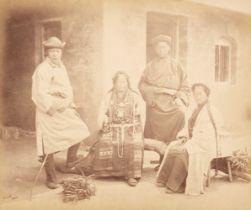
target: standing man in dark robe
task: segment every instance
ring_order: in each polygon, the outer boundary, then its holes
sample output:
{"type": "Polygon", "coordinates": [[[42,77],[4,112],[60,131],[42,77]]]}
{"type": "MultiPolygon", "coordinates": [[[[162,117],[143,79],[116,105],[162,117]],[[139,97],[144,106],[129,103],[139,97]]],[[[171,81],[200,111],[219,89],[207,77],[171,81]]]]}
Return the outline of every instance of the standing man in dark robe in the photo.
{"type": "MultiPolygon", "coordinates": [[[[177,133],[184,127],[185,119],[184,106],[188,106],[189,100],[189,94],[190,92],[186,74],[179,62],[170,57],[171,41],[171,37],[164,35],[158,35],[152,39],[151,43],[155,51],[156,57],[148,63],[139,83],[139,89],[146,104],[146,120],[144,132],[144,137],[148,139],[154,139],[165,143],[166,145],[176,138],[177,133]]],[[[145,149],[152,149],[154,146],[150,140],[145,142],[145,149]]]]}

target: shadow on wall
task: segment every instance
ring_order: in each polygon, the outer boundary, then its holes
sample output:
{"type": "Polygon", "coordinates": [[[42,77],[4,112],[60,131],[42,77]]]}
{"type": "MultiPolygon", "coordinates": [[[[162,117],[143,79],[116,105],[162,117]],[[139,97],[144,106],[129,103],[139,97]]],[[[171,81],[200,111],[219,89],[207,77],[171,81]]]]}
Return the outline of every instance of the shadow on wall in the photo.
{"type": "Polygon", "coordinates": [[[35,9],[31,9],[23,10],[16,8],[9,12],[6,22],[5,40],[6,48],[4,58],[4,82],[3,86],[4,110],[4,120],[3,124],[6,126],[12,126],[28,130],[35,130],[35,107],[31,99],[32,75],[36,67],[43,59],[43,53],[41,42],[45,37],[45,35],[57,35],[67,42],[66,47],[63,53],[63,60],[67,68],[72,84],[74,92],[74,98],[82,118],[84,119],[91,131],[96,130],[96,115],[100,100],[102,82],[101,81],[100,67],[101,59],[101,32],[101,7],[94,3],[100,0],[98,0],[92,1],[85,1],[81,4],[75,5],[71,5],[66,9],[60,9],[56,4],[54,8],[47,9],[42,6],[35,9]],[[54,24],[59,23],[59,25],[54,24]]]}

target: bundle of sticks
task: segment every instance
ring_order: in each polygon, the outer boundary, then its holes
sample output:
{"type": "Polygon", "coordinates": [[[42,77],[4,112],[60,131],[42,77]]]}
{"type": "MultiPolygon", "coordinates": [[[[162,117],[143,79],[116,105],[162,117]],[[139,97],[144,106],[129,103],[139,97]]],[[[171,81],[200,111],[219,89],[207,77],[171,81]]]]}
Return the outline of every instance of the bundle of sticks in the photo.
{"type": "Polygon", "coordinates": [[[233,152],[233,156],[229,158],[231,164],[231,168],[233,172],[233,175],[237,177],[241,178],[249,182],[251,181],[251,155],[246,152],[244,152],[240,150],[237,150],[233,152]]]}
{"type": "Polygon", "coordinates": [[[232,172],[233,177],[237,177],[249,182],[251,181],[251,158],[250,154],[247,153],[240,150],[237,150],[233,152],[232,156],[224,158],[218,158],[212,161],[212,168],[219,170],[227,174],[229,173],[229,171],[227,165],[227,161],[230,161],[231,172],[232,172]]]}
{"type": "Polygon", "coordinates": [[[87,178],[87,177],[76,177],[72,178],[68,178],[62,181],[63,190],[62,195],[63,193],[63,201],[65,202],[76,201],[86,199],[90,199],[91,196],[95,195],[96,189],[95,185],[89,182],[87,178]]]}

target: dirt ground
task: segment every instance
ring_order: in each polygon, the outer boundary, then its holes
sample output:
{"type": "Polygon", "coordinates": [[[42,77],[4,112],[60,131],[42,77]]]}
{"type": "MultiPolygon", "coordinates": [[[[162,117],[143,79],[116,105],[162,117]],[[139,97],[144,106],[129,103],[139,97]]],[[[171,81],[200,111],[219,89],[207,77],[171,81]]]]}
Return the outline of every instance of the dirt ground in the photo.
{"type": "MultiPolygon", "coordinates": [[[[143,209],[174,210],[197,210],[209,209],[220,210],[224,209],[233,210],[238,210],[251,209],[251,184],[240,179],[236,179],[230,183],[227,175],[223,174],[212,178],[212,183],[203,196],[187,196],[183,194],[166,194],[163,188],[157,188],[155,185],[155,177],[156,173],[153,169],[155,165],[150,164],[150,160],[158,160],[158,155],[153,152],[146,151],[145,154],[144,166],[142,179],[136,187],[129,187],[123,180],[117,179],[90,179],[96,186],[97,190],[96,195],[89,200],[84,200],[73,203],[62,203],[61,190],[63,189],[49,190],[44,186],[45,176],[43,171],[36,185],[33,190],[33,196],[32,201],[29,200],[30,190],[35,176],[41,164],[37,160],[35,146],[35,138],[27,136],[14,140],[0,141],[2,161],[1,168],[1,174],[5,178],[1,180],[2,184],[0,204],[1,210],[18,210],[23,209],[27,210],[46,209],[58,209],[62,210],[67,209],[75,210],[88,209],[135,209],[139,210],[143,209]]],[[[228,143],[232,147],[237,142],[242,147],[251,140],[251,132],[246,132],[245,134],[237,136],[228,143]]],[[[61,161],[66,154],[58,153],[56,158],[61,161]]],[[[63,179],[66,175],[58,173],[59,179],[63,179]]]]}

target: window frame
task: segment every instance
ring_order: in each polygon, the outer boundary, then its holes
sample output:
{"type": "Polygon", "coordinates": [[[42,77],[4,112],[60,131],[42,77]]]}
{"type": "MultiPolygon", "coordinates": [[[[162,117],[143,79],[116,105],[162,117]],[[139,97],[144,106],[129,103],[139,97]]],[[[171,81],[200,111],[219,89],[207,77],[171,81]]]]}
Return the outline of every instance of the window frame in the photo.
{"type": "Polygon", "coordinates": [[[236,82],[236,62],[237,64],[236,55],[236,43],[232,38],[226,37],[222,37],[215,43],[214,48],[214,82],[218,84],[229,84],[234,85],[236,82]],[[227,78],[225,81],[221,81],[220,78],[220,74],[221,70],[222,70],[220,66],[223,62],[222,62],[220,57],[221,47],[228,47],[228,63],[227,78]],[[216,72],[217,64],[217,60],[216,58],[217,54],[216,49],[217,51],[217,46],[219,50],[218,60],[219,59],[218,63],[219,69],[218,76],[217,78],[216,72]]]}

